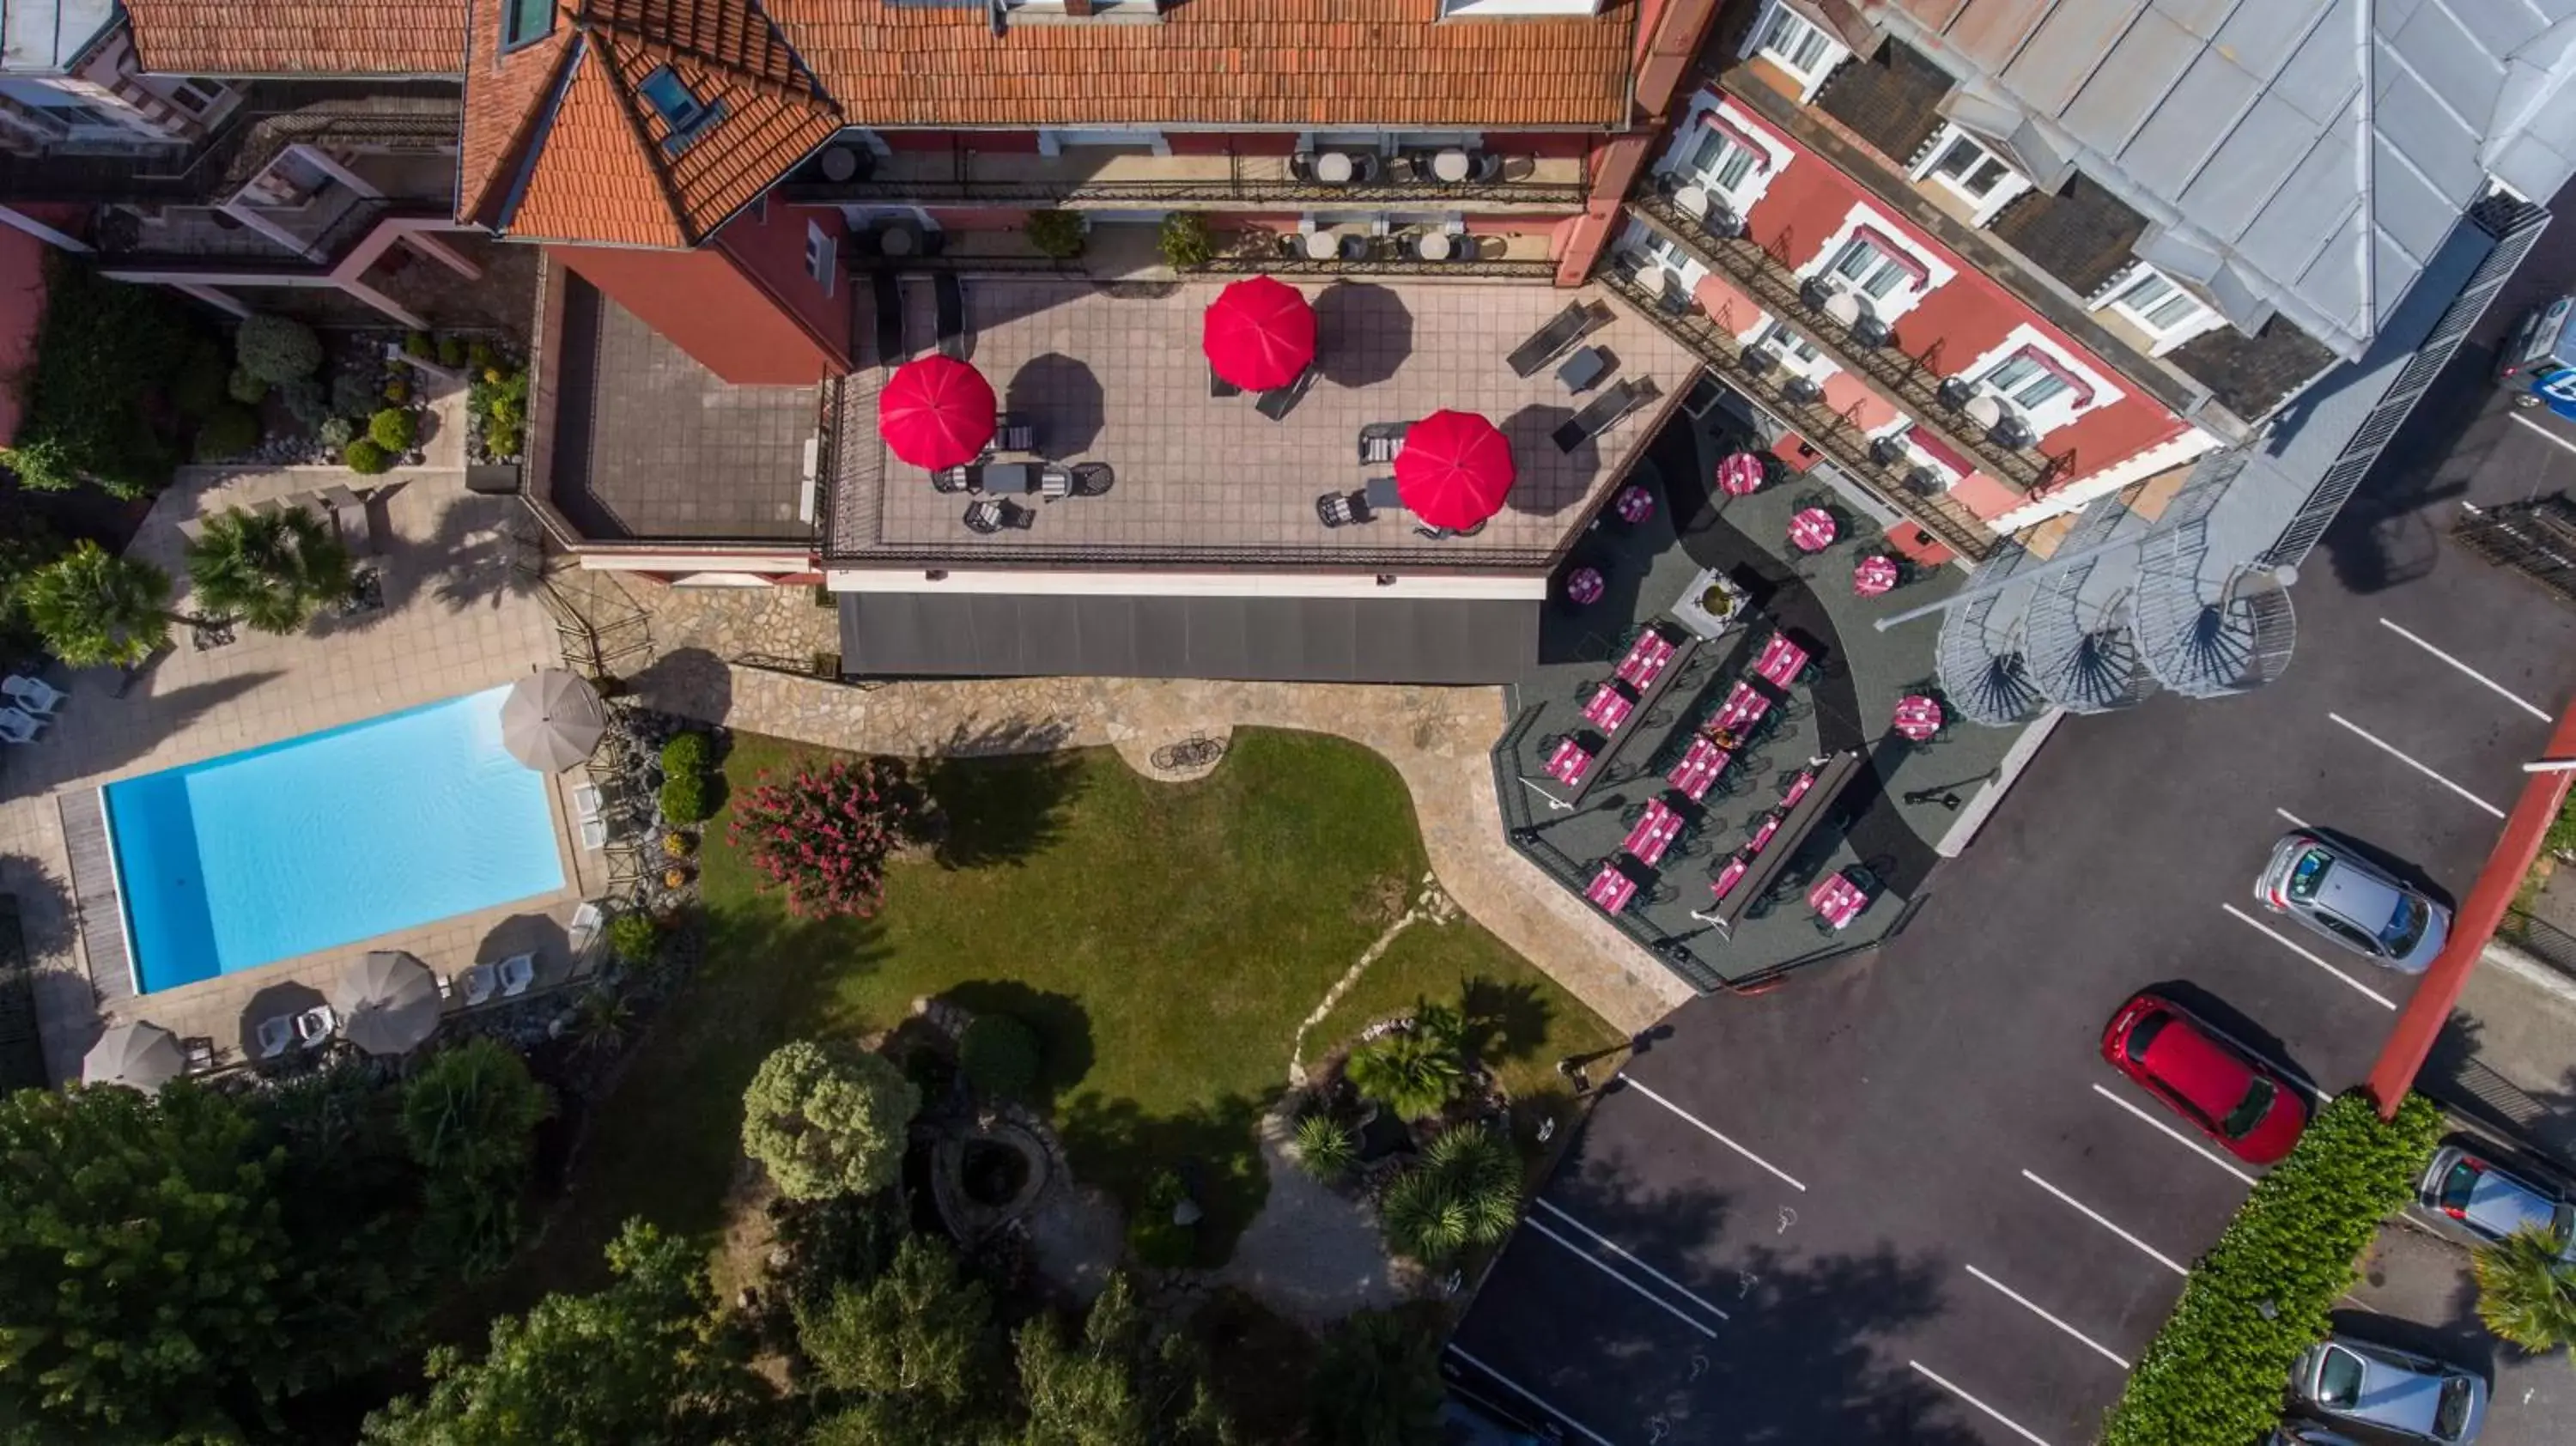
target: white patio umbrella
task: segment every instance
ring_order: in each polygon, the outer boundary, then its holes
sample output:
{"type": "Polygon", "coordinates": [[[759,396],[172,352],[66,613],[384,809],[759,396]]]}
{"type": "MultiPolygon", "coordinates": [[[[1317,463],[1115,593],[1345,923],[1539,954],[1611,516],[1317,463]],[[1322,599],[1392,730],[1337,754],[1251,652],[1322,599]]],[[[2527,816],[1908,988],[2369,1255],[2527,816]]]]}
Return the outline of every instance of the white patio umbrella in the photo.
{"type": "Polygon", "coordinates": [[[115,1026],[107,1030],[83,1059],[82,1079],[86,1084],[121,1084],[150,1092],[185,1073],[185,1059],[181,1047],[171,1031],[151,1023],[140,1022],[115,1026]]]}
{"type": "Polygon", "coordinates": [[[598,745],[607,725],[604,709],[597,692],[583,679],[567,671],[551,668],[519,681],[505,700],[500,713],[503,745],[512,755],[538,772],[561,772],[585,760],[598,745]]]}
{"type": "Polygon", "coordinates": [[[366,1054],[399,1055],[416,1048],[435,1032],[443,1010],[432,972],[411,954],[395,951],[371,951],[343,972],[332,991],[332,1004],[341,1017],[342,1036],[366,1054]]]}

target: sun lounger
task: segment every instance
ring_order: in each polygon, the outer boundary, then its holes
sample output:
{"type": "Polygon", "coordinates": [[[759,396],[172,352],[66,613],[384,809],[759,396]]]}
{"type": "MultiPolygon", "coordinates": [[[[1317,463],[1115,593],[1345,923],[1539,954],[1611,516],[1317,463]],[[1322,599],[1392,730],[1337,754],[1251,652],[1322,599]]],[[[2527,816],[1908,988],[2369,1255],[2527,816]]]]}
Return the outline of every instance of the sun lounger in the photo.
{"type": "Polygon", "coordinates": [[[32,675],[11,675],[0,682],[0,692],[29,714],[42,718],[51,717],[67,695],[32,675]]]}
{"type": "Polygon", "coordinates": [[[600,938],[605,922],[603,912],[596,901],[585,900],[577,908],[568,926],[568,946],[576,956],[585,955],[600,938]]]}
{"type": "Polygon", "coordinates": [[[1509,355],[1507,362],[1516,375],[1524,378],[1532,376],[1590,332],[1608,323],[1611,318],[1607,306],[1597,303],[1570,303],[1509,355]]]}
{"type": "Polygon", "coordinates": [[[0,707],[0,739],[15,744],[31,743],[36,737],[41,726],[38,720],[20,707],[0,707]]]}
{"type": "Polygon", "coordinates": [[[354,556],[375,556],[379,551],[365,497],[342,484],[322,489],[319,496],[328,516],[336,525],[343,541],[354,556]]]}
{"type": "Polygon", "coordinates": [[[276,1058],[284,1054],[295,1040],[295,1020],[290,1016],[281,1015],[261,1021],[255,1028],[255,1039],[259,1058],[263,1060],[276,1058]]]}
{"type": "Polygon", "coordinates": [[[1262,393],[1256,404],[1256,410],[1271,421],[1283,421],[1311,387],[1317,370],[1311,365],[1287,386],[1262,393]]]}
{"type": "Polygon", "coordinates": [[[479,1005],[493,997],[496,985],[496,973],[492,965],[477,963],[460,972],[455,979],[456,986],[463,995],[467,1006],[479,1005]]]}
{"type": "Polygon", "coordinates": [[[965,361],[968,351],[962,282],[954,271],[940,271],[932,275],[935,306],[938,351],[952,359],[965,361]]]}
{"type": "Polygon", "coordinates": [[[196,1036],[182,1040],[184,1072],[188,1074],[201,1074],[212,1070],[216,1063],[216,1050],[212,1037],[196,1036]]]}
{"type": "Polygon", "coordinates": [[[1552,433],[1552,439],[1560,451],[1569,453],[1608,429],[1627,414],[1653,398],[1657,392],[1650,381],[1631,379],[1620,382],[1602,393],[1592,402],[1552,433]]]}
{"type": "Polygon", "coordinates": [[[875,336],[878,364],[891,368],[906,360],[903,319],[903,305],[899,280],[892,272],[880,270],[872,273],[875,314],[875,336]]]}
{"type": "Polygon", "coordinates": [[[525,992],[533,982],[535,975],[533,955],[523,953],[504,958],[497,966],[500,993],[505,997],[515,996],[525,992]]]}

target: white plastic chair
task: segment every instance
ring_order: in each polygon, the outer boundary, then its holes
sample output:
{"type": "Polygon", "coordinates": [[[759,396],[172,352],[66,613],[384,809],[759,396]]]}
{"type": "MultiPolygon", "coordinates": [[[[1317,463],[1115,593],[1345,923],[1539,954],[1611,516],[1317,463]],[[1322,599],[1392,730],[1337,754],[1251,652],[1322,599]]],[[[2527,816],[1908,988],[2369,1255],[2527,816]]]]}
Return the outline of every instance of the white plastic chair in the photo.
{"type": "Polygon", "coordinates": [[[535,972],[532,955],[523,953],[503,959],[497,966],[501,994],[506,997],[520,995],[533,983],[535,972]]]}
{"type": "Polygon", "coordinates": [[[36,738],[41,726],[36,718],[18,707],[0,707],[0,739],[15,744],[30,743],[36,738]]]}
{"type": "Polygon", "coordinates": [[[604,923],[604,916],[597,902],[585,900],[577,908],[568,926],[569,947],[575,955],[585,954],[598,939],[604,923]]]}
{"type": "Polygon", "coordinates": [[[336,1032],[338,1021],[335,1012],[327,1004],[316,1006],[296,1016],[293,1029],[305,1048],[313,1048],[327,1041],[336,1032]]]}
{"type": "Polygon", "coordinates": [[[67,694],[35,677],[27,675],[12,675],[0,682],[0,693],[4,693],[26,712],[41,718],[53,715],[67,694]]]}
{"type": "Polygon", "coordinates": [[[599,785],[586,783],[573,788],[573,796],[579,817],[587,822],[601,817],[604,801],[599,785]]]}
{"type": "Polygon", "coordinates": [[[477,963],[460,972],[459,977],[466,1004],[470,1006],[482,1004],[493,996],[495,985],[495,974],[492,965],[477,963]]]}
{"type": "Polygon", "coordinates": [[[608,841],[608,825],[604,819],[592,817],[581,820],[580,828],[581,841],[586,850],[594,852],[603,851],[608,841]]]}
{"type": "Polygon", "coordinates": [[[293,1044],[295,1037],[295,1022],[291,1017],[281,1015],[261,1021],[256,1027],[255,1036],[259,1058],[264,1060],[278,1058],[293,1044]]]}

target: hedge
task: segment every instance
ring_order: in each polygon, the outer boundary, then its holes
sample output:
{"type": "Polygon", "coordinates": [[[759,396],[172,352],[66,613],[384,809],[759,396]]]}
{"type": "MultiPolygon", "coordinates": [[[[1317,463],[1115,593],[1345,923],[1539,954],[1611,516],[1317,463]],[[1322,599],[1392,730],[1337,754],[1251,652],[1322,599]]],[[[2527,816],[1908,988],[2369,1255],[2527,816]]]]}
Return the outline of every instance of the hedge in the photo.
{"type": "Polygon", "coordinates": [[[24,486],[41,490],[61,490],[89,484],[126,499],[147,496],[165,484],[178,455],[164,427],[155,425],[149,400],[166,388],[197,350],[192,327],[160,287],[105,280],[89,267],[55,252],[45,258],[47,297],[30,361],[14,379],[23,409],[12,448],[0,455],[24,486]]]}
{"type": "Polygon", "coordinates": [[[712,812],[708,774],[713,762],[711,741],[703,732],[681,732],[666,742],[659,755],[664,774],[659,796],[660,810],[666,823],[682,828],[702,823],[712,812]]]}
{"type": "Polygon", "coordinates": [[[2358,1262],[2384,1220],[2408,1199],[2444,1129],[2440,1111],[2420,1095],[2408,1095],[2395,1122],[2382,1122],[2370,1098],[2357,1091],[2330,1101],[2310,1122],[2291,1155],[2260,1180],[2214,1246],[2195,1264],[2173,1314],[2150,1342],[2106,1422],[2099,1446],[2242,1446],[2263,1439],[2281,1417],[2286,1386],[2297,1356],[2329,1333],[2329,1311],[2356,1280],[2358,1262]]]}

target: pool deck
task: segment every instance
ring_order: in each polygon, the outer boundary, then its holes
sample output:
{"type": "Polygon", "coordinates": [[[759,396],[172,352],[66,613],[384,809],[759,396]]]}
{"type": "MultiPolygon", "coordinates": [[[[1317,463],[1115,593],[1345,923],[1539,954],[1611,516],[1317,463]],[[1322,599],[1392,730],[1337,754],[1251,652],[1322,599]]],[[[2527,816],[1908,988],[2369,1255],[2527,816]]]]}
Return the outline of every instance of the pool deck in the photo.
{"type": "MultiPolygon", "coordinates": [[[[352,620],[328,619],[301,634],[277,638],[242,630],[234,643],[200,652],[180,628],[176,643],[119,694],[114,669],[48,675],[70,694],[38,742],[0,750],[0,888],[19,895],[49,1073],[74,1078],[82,1055],[106,1026],[145,1017],[184,1037],[207,1036],[235,1063],[252,996],[279,985],[328,992],[342,964],[371,948],[408,949],[441,974],[512,953],[537,952],[540,991],[569,971],[563,931],[578,900],[605,888],[601,857],[572,847],[563,785],[550,785],[569,887],[550,894],[139,998],[112,960],[92,978],[58,795],[507,683],[559,658],[553,621],[512,565],[534,555],[517,502],[465,492],[456,401],[443,398],[433,411],[450,425],[430,440],[430,466],[381,476],[372,509],[387,607],[352,620]]],[[[182,577],[178,610],[187,611],[179,521],[352,479],[338,468],[186,468],[154,505],[131,549],[182,577]]],[[[113,914],[88,919],[89,929],[117,929],[113,914]]]]}

